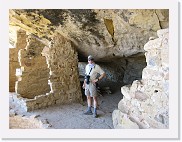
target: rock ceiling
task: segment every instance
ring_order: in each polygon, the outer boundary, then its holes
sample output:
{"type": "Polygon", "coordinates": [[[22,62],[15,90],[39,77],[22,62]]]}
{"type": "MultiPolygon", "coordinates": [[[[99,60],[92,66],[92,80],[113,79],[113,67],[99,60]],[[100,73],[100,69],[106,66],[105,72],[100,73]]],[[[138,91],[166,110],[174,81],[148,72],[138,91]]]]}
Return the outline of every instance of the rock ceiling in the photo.
{"type": "MultiPolygon", "coordinates": [[[[76,48],[79,54],[80,59],[85,60],[88,55],[90,54],[94,55],[97,61],[108,61],[112,59],[123,57],[127,57],[132,55],[144,53],[144,44],[148,41],[150,37],[156,37],[156,30],[167,28],[169,24],[169,11],[160,9],[156,10],[150,10],[124,9],[120,10],[118,9],[114,10],[110,9],[105,10],[93,9],[35,9],[19,10],[12,9],[9,13],[9,17],[10,33],[12,33],[14,27],[19,27],[27,31],[28,33],[36,35],[38,37],[47,45],[56,31],[71,41],[76,48]]],[[[10,44],[14,43],[12,34],[10,34],[10,44]]]]}

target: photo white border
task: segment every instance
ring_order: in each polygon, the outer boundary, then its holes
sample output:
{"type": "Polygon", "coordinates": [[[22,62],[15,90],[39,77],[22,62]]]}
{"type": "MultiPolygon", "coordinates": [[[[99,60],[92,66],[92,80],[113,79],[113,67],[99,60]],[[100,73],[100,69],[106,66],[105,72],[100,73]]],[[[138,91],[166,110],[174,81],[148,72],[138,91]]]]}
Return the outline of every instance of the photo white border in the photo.
{"type": "Polygon", "coordinates": [[[3,139],[16,138],[41,138],[46,139],[50,138],[55,139],[55,138],[84,139],[88,138],[91,139],[171,139],[175,140],[179,139],[179,115],[178,100],[179,96],[178,81],[178,73],[179,69],[178,67],[179,63],[178,58],[178,7],[178,0],[89,0],[47,0],[43,1],[25,0],[8,0],[7,3],[5,1],[1,1],[0,10],[1,15],[0,30],[0,44],[1,52],[0,61],[3,66],[0,70],[1,77],[1,81],[0,104],[1,104],[0,111],[0,121],[1,134],[3,139]],[[170,72],[169,95],[169,129],[104,129],[9,129],[9,85],[9,45],[9,9],[169,9],[169,60],[170,72]],[[1,4],[4,2],[5,4],[1,4]]]}

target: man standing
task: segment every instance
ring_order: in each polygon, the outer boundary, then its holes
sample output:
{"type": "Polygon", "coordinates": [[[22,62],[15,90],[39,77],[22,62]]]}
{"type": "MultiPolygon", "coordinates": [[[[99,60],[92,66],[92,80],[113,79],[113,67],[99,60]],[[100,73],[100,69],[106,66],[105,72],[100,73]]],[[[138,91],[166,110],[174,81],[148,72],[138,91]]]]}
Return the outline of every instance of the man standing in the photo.
{"type": "Polygon", "coordinates": [[[87,100],[88,108],[86,112],[83,114],[88,115],[92,115],[93,113],[93,117],[96,118],[97,116],[97,92],[96,83],[104,77],[106,76],[105,72],[103,71],[99,65],[95,64],[94,59],[90,54],[88,57],[88,64],[86,65],[85,72],[86,76],[83,84],[83,88],[85,89],[85,95],[87,96],[87,100]],[[94,105],[94,111],[92,114],[91,105],[91,100],[92,102],[91,98],[93,97],[94,105]],[[98,73],[99,74],[101,75],[97,78],[96,78],[98,73]]]}

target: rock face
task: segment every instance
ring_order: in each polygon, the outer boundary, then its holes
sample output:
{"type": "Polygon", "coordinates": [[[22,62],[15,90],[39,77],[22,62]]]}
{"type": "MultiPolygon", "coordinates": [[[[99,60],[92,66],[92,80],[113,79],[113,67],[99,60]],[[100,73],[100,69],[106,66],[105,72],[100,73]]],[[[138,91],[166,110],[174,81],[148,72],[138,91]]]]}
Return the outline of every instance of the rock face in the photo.
{"type": "Polygon", "coordinates": [[[123,82],[126,84],[130,84],[135,80],[140,80],[142,77],[142,72],[143,70],[146,66],[146,60],[144,56],[140,55],[139,56],[133,57],[129,57],[125,59],[126,63],[126,65],[123,77],[123,82]]]}
{"type": "Polygon", "coordinates": [[[121,91],[124,96],[122,100],[118,103],[118,110],[115,110],[112,115],[113,119],[113,124],[115,128],[139,128],[143,129],[154,128],[169,128],[169,114],[168,116],[169,108],[169,73],[168,50],[168,29],[156,31],[159,38],[152,40],[145,44],[144,48],[146,51],[146,55],[147,67],[143,71],[142,76],[142,80],[137,80],[132,83],[132,85],[125,86],[121,88],[121,91]]]}
{"type": "Polygon", "coordinates": [[[160,29],[168,27],[168,14],[169,16],[168,10],[137,10],[133,9],[123,10],[116,10],[82,9],[71,9],[67,10],[63,9],[57,9],[53,10],[49,9],[36,9],[34,10],[10,10],[10,25],[15,25],[20,27],[29,32],[34,34],[48,42],[55,31],[59,32],[60,34],[69,39],[76,45],[76,49],[79,54],[79,61],[86,61],[86,57],[90,54],[95,56],[96,61],[103,60],[107,61],[111,59],[126,56],[128,56],[142,52],[144,52],[143,46],[148,40],[152,36],[156,37],[156,31],[160,29]]]}

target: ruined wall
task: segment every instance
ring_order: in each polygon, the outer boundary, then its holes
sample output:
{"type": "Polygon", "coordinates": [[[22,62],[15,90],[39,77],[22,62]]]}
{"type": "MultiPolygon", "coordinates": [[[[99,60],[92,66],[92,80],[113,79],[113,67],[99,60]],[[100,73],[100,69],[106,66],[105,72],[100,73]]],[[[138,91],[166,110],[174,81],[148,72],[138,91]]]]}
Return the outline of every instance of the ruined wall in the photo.
{"type": "Polygon", "coordinates": [[[49,70],[47,66],[46,59],[46,58],[41,55],[41,53],[45,45],[42,42],[38,41],[38,39],[32,35],[28,35],[30,36],[27,39],[27,44],[26,48],[19,50],[18,56],[20,65],[21,67],[19,70],[19,74],[17,74],[18,81],[16,83],[16,93],[20,94],[23,98],[27,98],[32,99],[36,96],[48,93],[49,91],[50,93],[50,87],[48,84],[49,70]]]}
{"type": "Polygon", "coordinates": [[[49,48],[47,47],[43,47],[42,43],[37,42],[36,38],[30,36],[27,43],[29,43],[25,49],[20,50],[19,55],[19,59],[21,67],[22,75],[20,75],[16,84],[17,91],[19,94],[14,95],[13,99],[26,111],[31,111],[36,109],[43,108],[48,106],[76,102],[82,102],[82,97],[79,79],[78,68],[78,64],[77,53],[72,46],[71,42],[59,34],[55,34],[49,48]],[[49,85],[47,88],[47,81],[49,85]],[[43,92],[40,91],[44,88],[43,92]],[[40,51],[41,53],[43,56],[40,55],[40,51]],[[26,92],[26,94],[22,93],[26,92]]]}
{"type": "Polygon", "coordinates": [[[54,95],[54,99],[56,102],[56,104],[66,103],[75,102],[80,102],[81,100],[81,91],[79,79],[78,68],[78,57],[77,53],[73,47],[72,46],[70,41],[65,38],[61,35],[57,33],[58,34],[55,34],[51,44],[50,51],[50,55],[48,58],[48,65],[50,69],[50,73],[49,84],[51,88],[51,93],[55,94],[54,95]]]}
{"type": "Polygon", "coordinates": [[[144,47],[146,54],[147,67],[143,71],[142,76],[142,80],[137,80],[132,83],[132,85],[125,86],[121,88],[121,91],[124,96],[122,100],[118,103],[118,109],[113,112],[112,116],[114,128],[120,128],[122,129],[127,128],[136,129],[140,128],[144,129],[153,128],[159,129],[162,128],[169,128],[169,115],[168,117],[169,109],[169,72],[168,49],[168,29],[156,31],[159,38],[149,41],[144,47]]]}
{"type": "Polygon", "coordinates": [[[15,83],[17,79],[16,78],[16,68],[20,68],[20,66],[18,60],[18,52],[20,49],[24,49],[25,48],[27,43],[26,44],[26,39],[27,37],[26,32],[20,29],[21,30],[13,31],[16,32],[15,35],[17,37],[14,37],[16,40],[14,44],[15,46],[15,48],[10,48],[9,51],[9,91],[11,92],[15,92],[15,83]]]}

